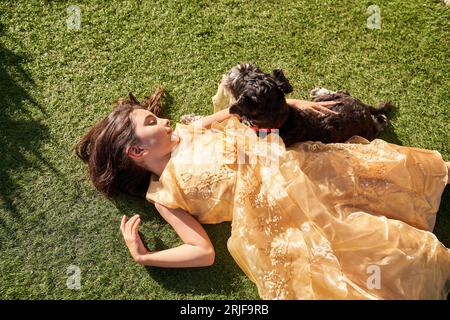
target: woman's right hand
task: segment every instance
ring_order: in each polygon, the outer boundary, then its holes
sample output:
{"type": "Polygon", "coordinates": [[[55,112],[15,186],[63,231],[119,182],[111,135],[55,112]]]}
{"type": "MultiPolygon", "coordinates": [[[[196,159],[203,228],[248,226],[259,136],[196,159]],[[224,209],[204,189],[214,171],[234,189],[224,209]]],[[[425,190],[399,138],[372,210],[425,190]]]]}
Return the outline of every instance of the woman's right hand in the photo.
{"type": "Polygon", "coordinates": [[[145,247],[139,235],[138,231],[139,225],[141,221],[139,215],[135,215],[127,221],[126,215],[123,215],[120,227],[123,236],[131,255],[135,261],[139,263],[142,256],[148,253],[148,251],[145,247]]]}
{"type": "Polygon", "coordinates": [[[323,117],[324,116],[332,114],[338,114],[338,112],[328,109],[330,107],[337,104],[337,102],[335,101],[324,101],[316,102],[304,100],[294,99],[286,99],[286,102],[293,107],[304,110],[308,109],[310,110],[319,116],[323,117]]]}

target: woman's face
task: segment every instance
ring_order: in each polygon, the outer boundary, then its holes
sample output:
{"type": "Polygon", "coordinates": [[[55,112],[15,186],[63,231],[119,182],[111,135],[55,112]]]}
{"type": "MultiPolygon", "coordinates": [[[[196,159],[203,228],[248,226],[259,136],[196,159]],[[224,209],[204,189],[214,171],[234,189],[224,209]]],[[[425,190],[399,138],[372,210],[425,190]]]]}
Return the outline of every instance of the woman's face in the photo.
{"type": "Polygon", "coordinates": [[[150,111],[143,109],[134,109],[131,114],[132,121],[134,122],[136,135],[140,140],[142,144],[138,147],[145,149],[149,154],[159,158],[171,153],[175,146],[180,142],[180,138],[174,134],[172,129],[170,126],[170,120],[161,118],[159,118],[150,111]]]}

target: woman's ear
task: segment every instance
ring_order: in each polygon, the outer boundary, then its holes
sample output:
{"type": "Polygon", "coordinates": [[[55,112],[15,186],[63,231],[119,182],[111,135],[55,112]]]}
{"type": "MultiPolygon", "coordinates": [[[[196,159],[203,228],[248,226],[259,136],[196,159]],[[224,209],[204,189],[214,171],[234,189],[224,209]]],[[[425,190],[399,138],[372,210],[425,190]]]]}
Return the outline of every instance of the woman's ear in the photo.
{"type": "Polygon", "coordinates": [[[140,147],[138,146],[131,146],[128,150],[127,155],[128,153],[128,156],[134,159],[140,159],[144,156],[148,154],[148,150],[140,147]]]}
{"type": "Polygon", "coordinates": [[[287,78],[286,78],[282,69],[276,69],[272,71],[272,76],[277,84],[277,85],[282,92],[286,94],[290,93],[294,90],[293,89],[287,78]]]}

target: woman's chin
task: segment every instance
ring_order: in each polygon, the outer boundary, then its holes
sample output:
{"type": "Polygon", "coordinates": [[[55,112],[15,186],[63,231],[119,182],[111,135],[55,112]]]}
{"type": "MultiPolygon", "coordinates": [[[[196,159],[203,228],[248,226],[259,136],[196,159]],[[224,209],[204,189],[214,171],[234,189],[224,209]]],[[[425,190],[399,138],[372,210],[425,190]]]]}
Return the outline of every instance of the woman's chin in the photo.
{"type": "Polygon", "coordinates": [[[173,133],[172,132],[171,138],[172,152],[175,149],[180,142],[180,137],[177,135],[173,133]]]}
{"type": "Polygon", "coordinates": [[[171,141],[174,142],[179,143],[180,141],[180,140],[179,136],[174,133],[172,133],[171,136],[171,141]]]}

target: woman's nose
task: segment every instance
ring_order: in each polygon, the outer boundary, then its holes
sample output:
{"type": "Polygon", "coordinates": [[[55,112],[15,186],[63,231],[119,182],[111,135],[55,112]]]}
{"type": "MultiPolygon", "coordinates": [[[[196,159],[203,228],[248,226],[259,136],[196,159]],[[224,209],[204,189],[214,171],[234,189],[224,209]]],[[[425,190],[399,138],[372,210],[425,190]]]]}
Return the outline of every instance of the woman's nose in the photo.
{"type": "Polygon", "coordinates": [[[164,126],[170,126],[170,121],[169,119],[159,118],[160,123],[164,126]]]}
{"type": "Polygon", "coordinates": [[[166,126],[170,126],[170,120],[169,119],[165,119],[165,124],[166,126]]]}

